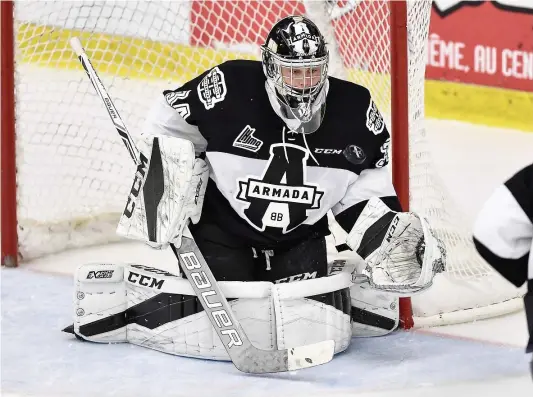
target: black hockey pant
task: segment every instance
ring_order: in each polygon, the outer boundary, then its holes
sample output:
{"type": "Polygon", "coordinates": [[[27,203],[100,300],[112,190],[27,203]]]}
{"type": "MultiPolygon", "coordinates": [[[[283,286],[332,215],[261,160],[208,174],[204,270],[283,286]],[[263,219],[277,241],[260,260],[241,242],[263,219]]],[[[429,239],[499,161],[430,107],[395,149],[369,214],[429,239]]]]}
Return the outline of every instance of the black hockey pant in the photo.
{"type": "Polygon", "coordinates": [[[324,237],[314,237],[298,242],[293,246],[270,250],[265,250],[247,245],[228,235],[217,226],[213,224],[201,222],[190,230],[198,246],[217,281],[255,281],[288,282],[323,277],[327,275],[327,257],[326,242],[324,237]]]}

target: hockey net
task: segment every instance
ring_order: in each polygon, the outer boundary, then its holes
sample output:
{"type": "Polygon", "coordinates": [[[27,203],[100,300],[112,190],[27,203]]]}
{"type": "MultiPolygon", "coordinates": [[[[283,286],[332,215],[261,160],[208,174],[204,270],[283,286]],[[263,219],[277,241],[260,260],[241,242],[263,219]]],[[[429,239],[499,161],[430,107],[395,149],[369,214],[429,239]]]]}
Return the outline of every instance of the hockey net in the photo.
{"type": "MultiPolygon", "coordinates": [[[[325,1],[197,1],[185,2],[105,1],[50,2],[42,1],[2,2],[2,74],[15,77],[15,119],[6,118],[3,107],[2,136],[16,136],[14,148],[2,144],[3,176],[5,160],[16,160],[16,190],[2,185],[2,263],[25,260],[72,248],[118,241],[115,230],[129,188],[134,168],[103,107],[68,44],[69,37],[79,36],[127,125],[135,136],[148,108],[163,88],[172,87],[227,59],[259,59],[259,46],[276,20],[290,14],[306,14],[317,23],[329,42],[331,54],[331,74],[367,86],[383,114],[396,142],[408,142],[395,129],[409,132],[409,147],[396,151],[393,160],[400,176],[407,175],[407,167],[400,165],[400,157],[409,156],[409,200],[411,209],[426,215],[448,247],[447,273],[438,276],[434,288],[412,300],[416,325],[423,325],[467,321],[508,312],[520,307],[519,293],[491,270],[474,252],[468,229],[461,229],[460,217],[435,173],[425,141],[424,104],[425,48],[429,29],[431,1],[407,2],[407,29],[399,33],[391,28],[391,11],[397,2],[325,1]],[[396,73],[401,85],[391,88],[391,56],[405,65],[405,75],[396,73]],[[10,39],[9,24],[14,30],[14,61],[4,49],[10,39]],[[4,194],[16,192],[13,200],[4,200],[4,194]],[[393,125],[393,108],[397,112],[393,125]]],[[[2,97],[6,98],[5,88],[10,80],[3,80],[2,97]]]]}

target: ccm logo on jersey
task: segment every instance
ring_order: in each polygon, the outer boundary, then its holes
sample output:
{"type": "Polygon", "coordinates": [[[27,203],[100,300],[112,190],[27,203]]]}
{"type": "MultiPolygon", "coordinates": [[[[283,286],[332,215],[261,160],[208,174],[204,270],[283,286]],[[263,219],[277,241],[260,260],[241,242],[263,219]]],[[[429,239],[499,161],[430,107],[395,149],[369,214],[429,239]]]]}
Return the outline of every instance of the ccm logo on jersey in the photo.
{"type": "Polygon", "coordinates": [[[100,271],[90,271],[87,276],[87,279],[100,279],[111,278],[113,274],[114,270],[104,270],[100,271]]]}
{"type": "Polygon", "coordinates": [[[224,308],[221,302],[221,298],[213,288],[211,283],[205,272],[202,270],[202,265],[193,251],[179,254],[185,268],[191,272],[187,277],[194,282],[197,289],[201,291],[197,296],[203,300],[203,305],[210,309],[220,308],[210,312],[216,324],[221,330],[221,334],[229,336],[228,348],[242,345],[242,341],[231,320],[230,316],[224,308]],[[207,299],[212,296],[211,300],[207,299]]]}
{"type": "Polygon", "coordinates": [[[134,284],[138,284],[147,287],[161,289],[164,283],[164,280],[157,280],[156,278],[140,274],[134,272],[130,272],[128,276],[128,281],[134,284]]]}
{"type": "Polygon", "coordinates": [[[318,154],[342,154],[343,151],[340,149],[331,149],[315,148],[314,152],[318,154]]]}

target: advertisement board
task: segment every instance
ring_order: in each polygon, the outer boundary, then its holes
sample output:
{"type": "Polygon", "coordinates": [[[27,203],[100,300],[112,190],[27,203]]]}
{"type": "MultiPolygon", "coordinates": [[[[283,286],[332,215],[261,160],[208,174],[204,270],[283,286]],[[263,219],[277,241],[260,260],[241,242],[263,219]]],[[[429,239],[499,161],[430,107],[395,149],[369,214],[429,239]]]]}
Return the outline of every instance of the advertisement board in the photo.
{"type": "Polygon", "coordinates": [[[533,1],[434,1],[431,20],[426,75],[428,79],[441,80],[533,92],[533,1]]]}
{"type": "MultiPolygon", "coordinates": [[[[455,1],[446,0],[433,2],[428,45],[427,70],[426,77],[430,79],[459,82],[527,91],[533,91],[533,3],[526,0],[502,1],[455,1]]],[[[257,7],[251,8],[239,1],[213,2],[203,1],[192,3],[191,14],[191,46],[213,46],[219,44],[262,44],[268,32],[268,27],[273,25],[279,16],[306,13],[304,1],[271,1],[258,3],[257,7]]],[[[383,41],[383,20],[370,19],[364,9],[371,7],[375,9],[382,7],[385,15],[385,6],[378,6],[359,1],[343,1],[333,5],[337,11],[333,23],[340,52],[346,67],[354,66],[356,53],[350,47],[356,40],[359,46],[366,40],[369,44],[378,48],[386,43],[375,43],[376,39],[383,41]],[[368,34],[368,38],[350,38],[348,32],[361,23],[375,25],[373,29],[364,29],[368,34]]],[[[370,63],[368,67],[381,68],[385,66],[370,63]]]]}

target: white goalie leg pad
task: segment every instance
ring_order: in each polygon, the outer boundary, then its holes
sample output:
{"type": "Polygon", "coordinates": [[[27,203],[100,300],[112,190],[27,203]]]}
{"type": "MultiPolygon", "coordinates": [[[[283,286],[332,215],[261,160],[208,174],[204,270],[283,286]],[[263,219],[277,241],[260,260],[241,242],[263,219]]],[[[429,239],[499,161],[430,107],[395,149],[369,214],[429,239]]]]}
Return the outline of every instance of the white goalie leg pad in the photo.
{"type": "MultiPolygon", "coordinates": [[[[135,320],[128,323],[128,341],[133,344],[175,355],[227,361],[230,359],[215,330],[198,300],[205,298],[209,303],[209,295],[196,297],[192,288],[186,279],[152,268],[132,264],[125,270],[128,298],[128,305],[135,313],[135,320]]],[[[263,349],[272,349],[276,343],[270,328],[271,310],[269,293],[264,293],[256,299],[241,299],[229,301],[230,307],[254,345],[263,349]]],[[[239,289],[237,284],[247,284],[233,282],[228,288],[224,288],[224,282],[219,282],[221,289],[229,300],[239,289]]],[[[223,314],[219,314],[216,321],[224,321],[223,314]]],[[[252,292],[245,287],[243,292],[245,296],[252,292]]]]}
{"type": "Polygon", "coordinates": [[[127,308],[126,287],[124,281],[124,266],[115,264],[90,263],[79,266],[75,273],[74,304],[74,325],[73,330],[75,334],[86,340],[95,342],[110,343],[127,342],[125,320],[120,323],[121,315],[127,308]],[[112,327],[108,327],[106,332],[98,332],[98,324],[115,317],[118,321],[112,327]]]}
{"type": "Polygon", "coordinates": [[[275,320],[277,348],[282,349],[301,346],[320,342],[326,340],[335,340],[335,354],[342,352],[349,346],[352,335],[350,312],[351,314],[350,291],[348,287],[339,289],[339,280],[334,277],[323,277],[315,280],[315,285],[303,284],[312,280],[301,281],[285,284],[275,285],[272,291],[272,296],[275,320]],[[305,297],[299,297],[291,287],[306,288],[305,297]],[[323,292],[317,294],[318,288],[323,292]]]}
{"type": "MultiPolygon", "coordinates": [[[[217,334],[201,306],[189,282],[185,279],[163,270],[136,264],[94,264],[81,265],[75,274],[76,284],[74,295],[74,333],[87,341],[106,343],[128,342],[137,345],[176,355],[230,361],[229,357],[217,334]]],[[[240,282],[221,282],[221,289],[228,299],[240,298],[229,303],[253,344],[261,349],[274,349],[276,345],[275,334],[272,329],[271,283],[265,282],[248,283],[240,282]]],[[[208,294],[205,299],[209,300],[208,294]]]]}
{"type": "MultiPolygon", "coordinates": [[[[76,333],[85,339],[97,342],[126,342],[176,355],[228,361],[229,357],[217,334],[197,299],[206,299],[209,303],[209,295],[196,297],[191,286],[187,280],[164,271],[140,265],[112,265],[116,269],[122,269],[123,276],[110,291],[121,291],[122,302],[111,294],[101,295],[96,308],[101,315],[95,316],[81,316],[83,327],[77,327],[76,333]],[[87,329],[91,329],[90,336],[82,335],[87,329]]],[[[349,272],[327,277],[276,285],[269,282],[219,282],[220,288],[249,338],[256,347],[267,350],[295,347],[331,339],[336,341],[336,354],[348,347],[351,337],[349,307],[349,288],[352,284],[349,272]],[[327,295],[327,303],[315,300],[318,295],[327,295]]],[[[86,305],[86,313],[96,311],[86,305]]],[[[91,265],[98,266],[98,270],[111,265],[91,265]]],[[[104,288],[97,288],[96,293],[102,292],[104,288]]]]}
{"type": "Polygon", "coordinates": [[[368,282],[355,283],[350,289],[351,302],[352,308],[352,333],[354,337],[368,337],[383,336],[397,329],[399,322],[399,295],[372,288],[368,282]]]}
{"type": "Polygon", "coordinates": [[[379,198],[373,197],[366,205],[347,238],[347,245],[364,260],[359,262],[357,273],[367,280],[373,288],[395,293],[401,296],[410,296],[426,289],[432,285],[432,281],[435,274],[444,270],[445,264],[445,249],[442,243],[434,235],[426,219],[412,212],[397,212],[390,210],[379,198]]]}
{"type": "Polygon", "coordinates": [[[363,260],[356,254],[350,251],[344,251],[342,257],[333,261],[330,265],[330,270],[331,274],[342,272],[353,274],[355,282],[350,288],[352,331],[352,337],[370,337],[383,336],[397,329],[399,322],[399,298],[397,294],[386,292],[378,289],[372,288],[367,280],[357,276],[355,271],[359,262],[363,260]]]}
{"type": "MultiPolygon", "coordinates": [[[[230,300],[230,306],[252,343],[258,348],[268,350],[296,347],[331,339],[335,340],[335,354],[348,348],[351,337],[349,288],[352,284],[350,274],[345,273],[329,277],[276,285],[269,282],[219,282],[222,293],[230,300]],[[329,305],[306,297],[323,294],[331,294],[329,305]],[[338,299],[334,308],[333,299],[338,299]],[[344,292],[344,303],[341,300],[344,292]]],[[[128,325],[128,339],[131,343],[177,355],[229,361],[229,356],[208,319],[204,311],[181,318],[176,313],[181,304],[171,303],[169,306],[174,314],[170,316],[173,320],[154,328],[148,327],[141,321],[128,325]]],[[[154,293],[152,287],[135,282],[138,276],[131,278],[126,270],[129,305],[136,304],[154,293]]],[[[195,299],[193,291],[188,282],[178,277],[168,277],[157,292],[171,292],[187,296],[186,300],[195,299]]],[[[133,271],[149,277],[152,270],[148,268],[141,270],[137,266],[133,271]]],[[[200,302],[195,305],[200,308],[200,302]]],[[[206,299],[209,303],[209,295],[206,299]]]]}
{"type": "Polygon", "coordinates": [[[170,242],[179,247],[183,233],[189,218],[194,224],[199,221],[209,174],[209,168],[204,160],[196,158],[193,144],[188,140],[176,137],[161,135],[163,136],[144,136],[139,145],[140,153],[150,153],[149,159],[141,154],[141,163],[137,168],[131,190],[128,196],[126,205],[117,228],[117,234],[127,238],[143,241],[155,248],[166,248],[170,242]]]}

